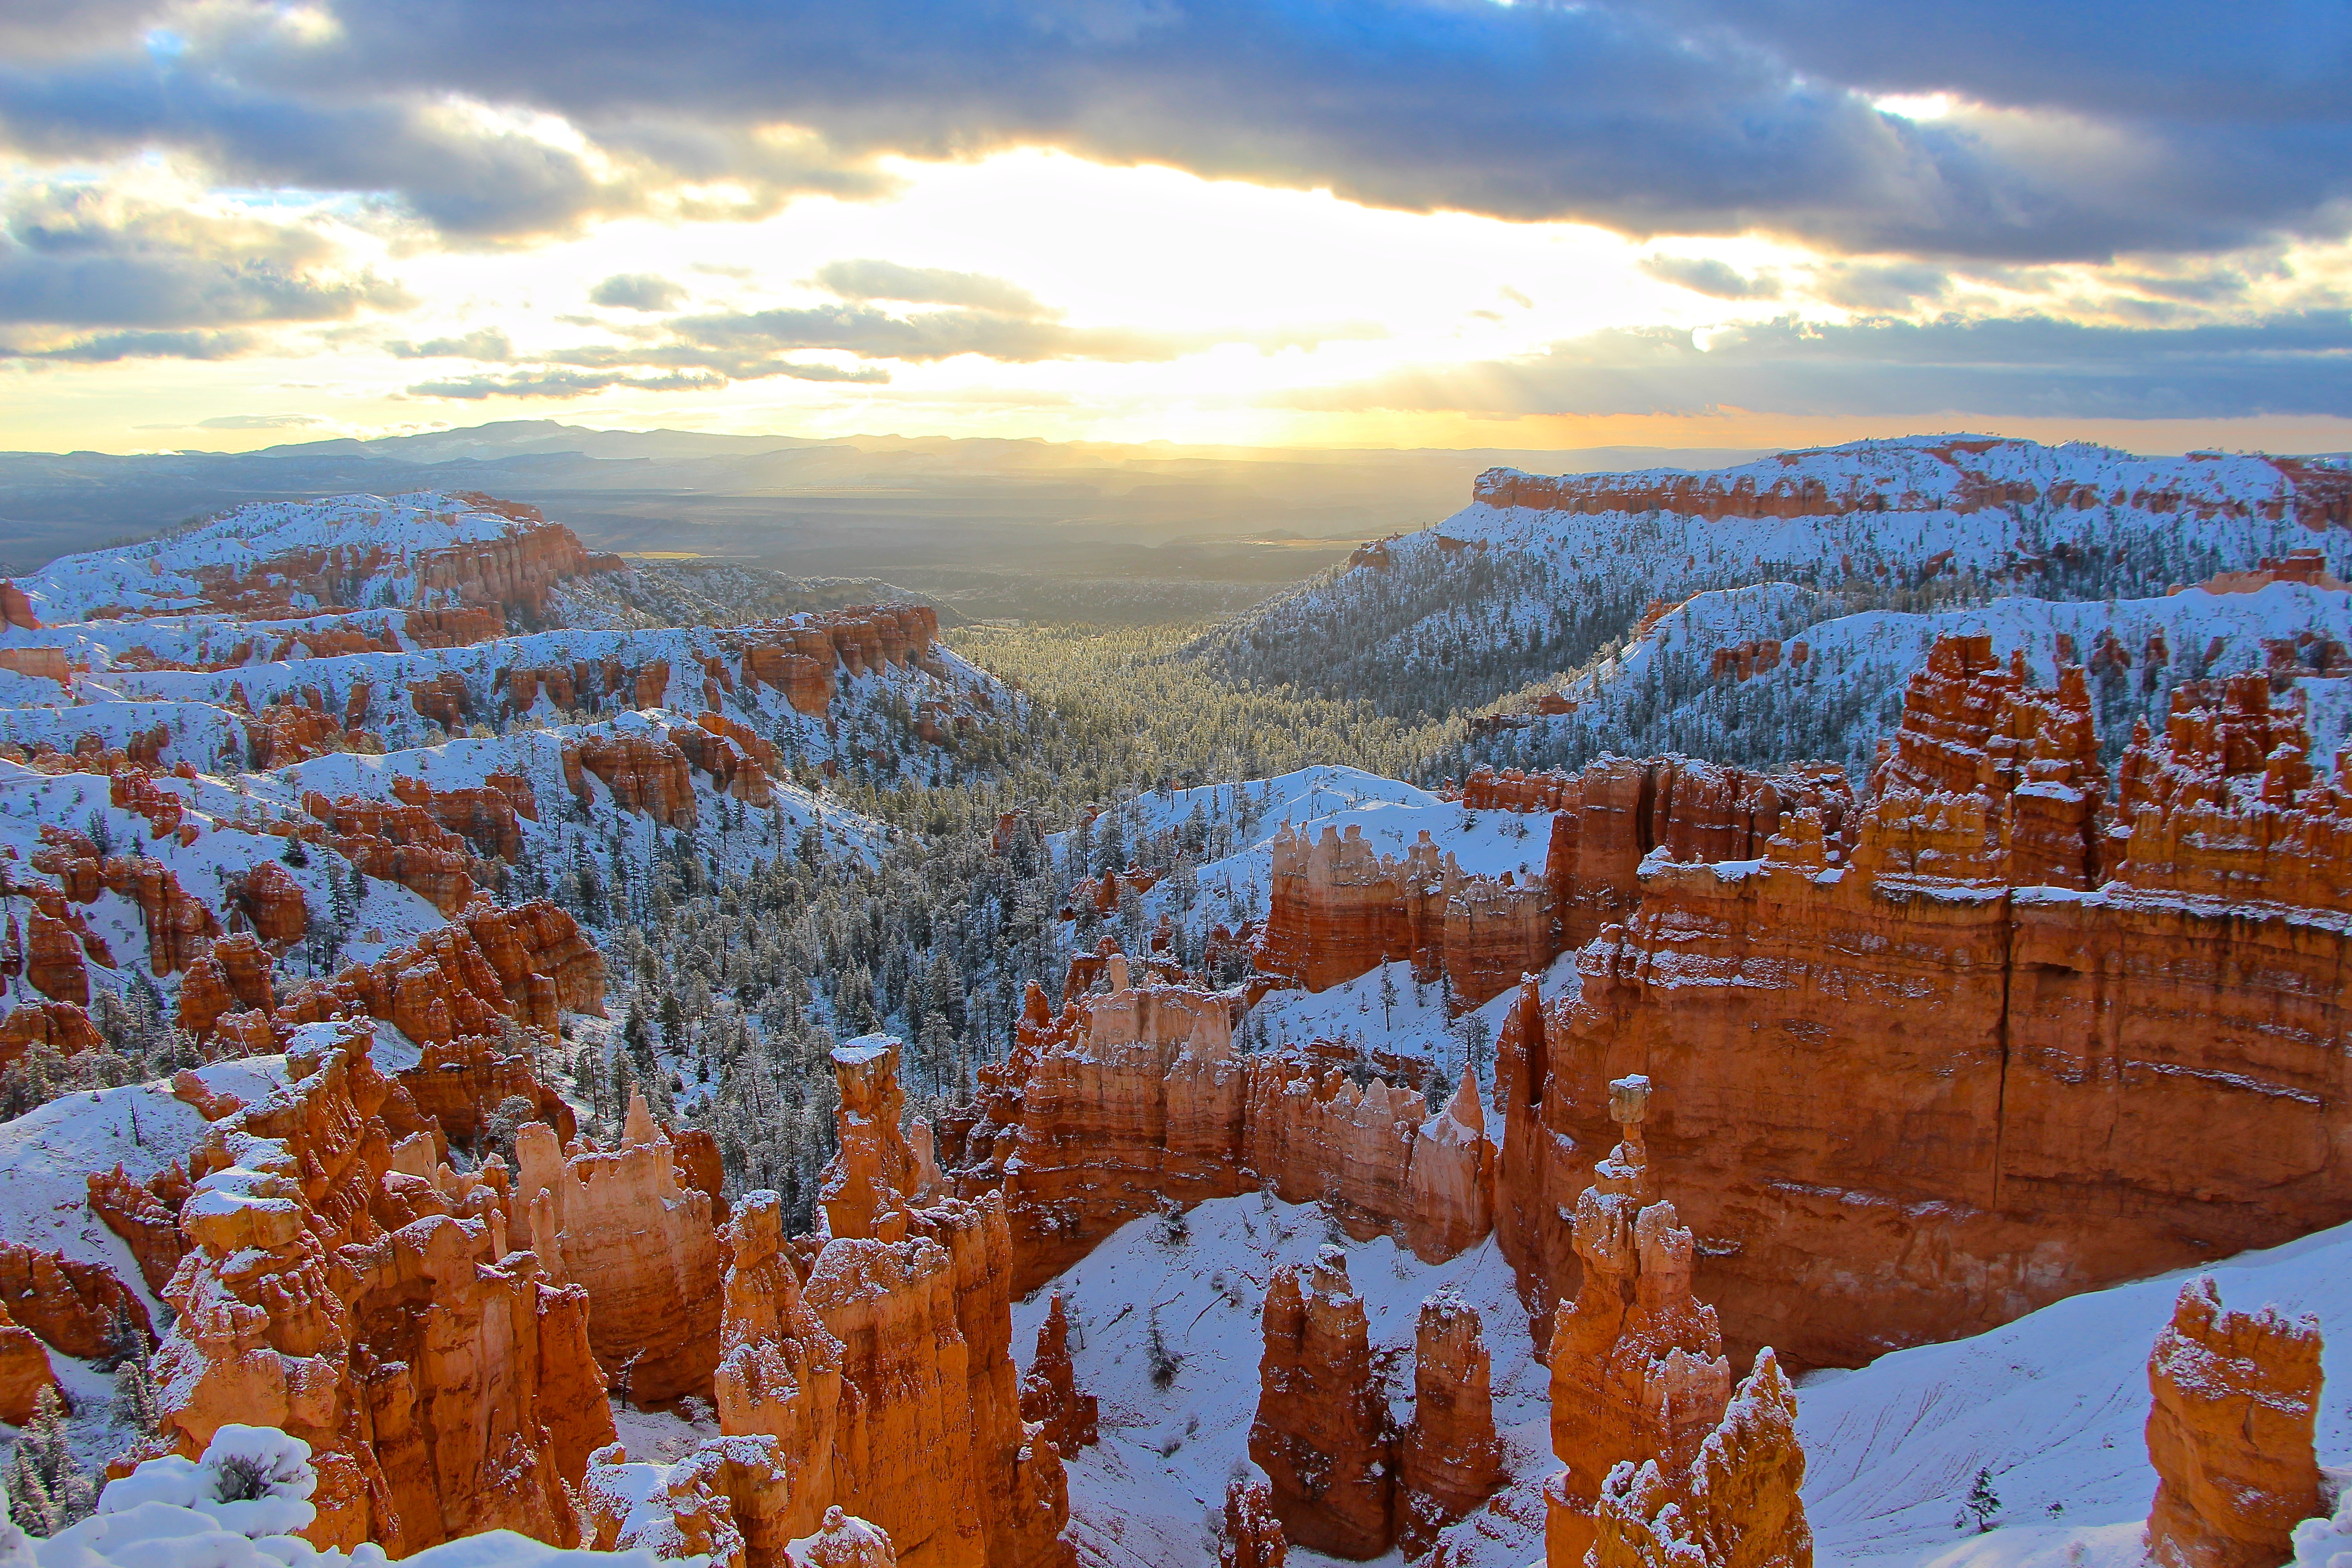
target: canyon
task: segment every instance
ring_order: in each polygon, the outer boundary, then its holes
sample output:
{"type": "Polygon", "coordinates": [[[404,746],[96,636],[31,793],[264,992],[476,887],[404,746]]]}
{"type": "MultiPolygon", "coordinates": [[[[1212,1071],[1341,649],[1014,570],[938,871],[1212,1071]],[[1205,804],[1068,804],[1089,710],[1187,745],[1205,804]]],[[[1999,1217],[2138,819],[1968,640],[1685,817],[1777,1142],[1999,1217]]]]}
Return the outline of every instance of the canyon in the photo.
{"type": "MultiPolygon", "coordinates": [[[[263,510],[0,591],[15,676],[58,689],[0,717],[0,889],[9,896],[0,1068],[50,1120],[107,1125],[63,1203],[0,1226],[0,1420],[35,1422],[45,1393],[88,1403],[91,1370],[152,1347],[154,1422],[110,1458],[118,1479],[268,1426],[307,1447],[310,1546],[413,1555],[498,1530],[551,1546],[775,1568],[790,1562],[1027,1568],[1200,1556],[1270,1568],[1297,1552],[1463,1568],[1807,1565],[1855,1428],[1808,1428],[1808,1409],[1929,1349],[2021,1331],[2070,1302],[2352,1224],[2341,1166],[2352,795],[2327,637],[2197,674],[2154,643],[1938,632],[1894,687],[1871,766],[1606,755],[1559,768],[1479,765],[1429,789],[1360,774],[1164,786],[1116,807],[1123,841],[986,812],[1055,967],[968,985],[892,1033],[881,948],[838,924],[826,959],[866,989],[794,969],[789,1014],[732,958],[687,1006],[633,925],[711,889],[745,901],[744,934],[907,859],[911,809],[1034,710],[941,642],[935,611],[899,603],[728,626],[645,626],[630,574],[528,508],[430,493],[263,510]],[[738,1100],[754,1039],[823,1074],[823,1160],[752,1183],[738,1100]],[[188,1069],[135,1084],[95,1075],[140,1008],[188,1069]],[[2153,720],[2118,702],[2118,679],[2168,669],[2153,720]]],[[[2326,1510],[2320,1331],[2199,1279],[2143,1339],[2147,1549],[2170,1568],[2266,1568],[2326,1510]]],[[[1733,477],[1482,480],[1480,528],[1662,510],[1725,526],[1930,511],[1996,529],[2016,507],[2169,513],[2253,532],[2347,523],[2337,470],[2263,458],[2053,478],[2005,444],[1948,442],[1837,460],[1899,478],[1845,483],[1809,458],[1733,477]]],[[[1754,691],[1843,656],[1748,624],[1680,649],[1715,691],[1754,691]]],[[[2342,595],[2326,557],[2277,549],[2179,597],[2342,595]]],[[[1689,601],[1646,612],[1622,659],[1693,630],[1689,601]]],[[[1406,572],[1403,545],[1354,570],[1406,572]]]]}

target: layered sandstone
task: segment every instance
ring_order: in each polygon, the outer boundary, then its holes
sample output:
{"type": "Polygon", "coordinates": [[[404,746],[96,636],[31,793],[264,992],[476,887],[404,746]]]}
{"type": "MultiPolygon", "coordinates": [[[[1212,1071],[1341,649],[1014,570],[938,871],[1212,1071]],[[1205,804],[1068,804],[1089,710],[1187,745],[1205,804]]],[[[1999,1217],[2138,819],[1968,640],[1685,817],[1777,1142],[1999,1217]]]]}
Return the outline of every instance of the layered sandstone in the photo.
{"type": "Polygon", "coordinates": [[[1249,1437],[1250,1459],[1269,1477],[1273,1506],[1287,1540],[1325,1554],[1361,1561],[1386,1553],[1395,1539],[1395,1476],[1386,1402],[1372,1371],[1366,1312],[1348,1277],[1344,1249],[1326,1246],[1311,1272],[1288,1264],[1276,1269],[1264,1300],[1260,1397],[1249,1437]]]}
{"type": "MultiPolygon", "coordinates": [[[[1069,1568],[1075,1555],[1059,1534],[1068,1517],[1066,1485],[1055,1445],[1021,1415],[1010,1350],[1011,1246],[1000,1198],[917,1201],[938,1179],[895,1121],[903,1100],[896,1083],[897,1042],[877,1037],[836,1052],[842,1151],[826,1177],[828,1233],[786,1247],[774,1193],[746,1194],[730,1223],[715,1393],[724,1436],[661,1475],[648,1468],[625,1488],[616,1474],[604,1491],[646,1500],[624,1509],[602,1505],[597,1539],[740,1556],[749,1568],[782,1568],[785,1542],[850,1510],[886,1531],[898,1559],[920,1568],[1069,1568]]],[[[552,1233],[555,1219],[542,1200],[533,1207],[534,1226],[552,1233]]]]}
{"type": "Polygon", "coordinates": [[[1166,983],[1114,951],[1099,960],[1110,989],[1080,994],[1055,1016],[1034,984],[1007,1060],[981,1070],[982,1099],[976,1114],[944,1141],[944,1161],[959,1193],[1003,1192],[1014,1242],[1016,1289],[1024,1293],[1074,1263],[1121,1224],[1160,1209],[1267,1186],[1289,1202],[1320,1202],[1358,1239],[1391,1234],[1433,1261],[1457,1254],[1486,1235],[1492,1163],[1474,1085],[1433,1118],[1419,1092],[1370,1077],[1359,1084],[1349,1058],[1326,1058],[1310,1050],[1248,1054],[1235,1049],[1232,1029],[1242,995],[1166,983]]]}
{"type": "Polygon", "coordinates": [[[1735,1396],[1714,1311],[1691,1294],[1694,1235],[1680,1226],[1674,1204],[1657,1198],[1644,1134],[1652,1094],[1648,1079],[1631,1076],[1610,1085],[1611,1111],[1622,1138],[1600,1164],[1576,1208],[1572,1235],[1584,1270],[1575,1299],[1561,1305],[1550,1335],[1553,1446],[1564,1468],[1547,1483],[1547,1562],[1553,1568],[1642,1568],[1672,1561],[1697,1568],[1811,1568],[1811,1541],[1799,1496],[1805,1463],[1794,1432],[1794,1396],[1769,1349],[1735,1396]]]}
{"type": "Polygon", "coordinates": [[[2343,911],[2352,909],[2352,813],[2340,788],[2287,765],[2295,717],[2271,710],[2258,683],[2180,689],[2168,733],[2137,741],[2117,782],[2134,813],[2127,835],[2103,832],[2077,688],[2036,694],[1979,641],[1948,639],[1930,660],[1844,858],[1818,813],[1798,809],[1752,861],[1710,866],[1657,858],[1640,873],[1641,904],[1580,951],[1578,987],[1549,1010],[1525,995],[1498,1041],[1498,1105],[1506,1122],[1496,1228],[1536,1318],[1575,1288],[1580,1265],[1556,1213],[1574,1208],[1583,1152],[1608,1146],[1607,1083],[1633,1072],[1673,1079],[1677,1094],[1651,1131],[1651,1152],[1703,1247],[1695,1275],[1738,1354],[1770,1342],[1795,1365],[1856,1364],[1898,1346],[1981,1331],[2066,1294],[2286,1239],[2352,1217],[2331,1173],[2347,1088],[2326,1042],[2345,1033],[2343,911]],[[1936,1212],[1939,1247],[1920,1252],[1909,1215],[1936,1212]]]}
{"type": "Polygon", "coordinates": [[[1320,991],[1386,963],[1411,961],[1420,980],[1444,980],[1457,1008],[1480,1005],[1639,905],[1641,866],[1656,850],[1677,861],[1750,858],[1780,830],[1784,816],[1806,808],[1820,814],[1832,840],[1844,830],[1851,797],[1841,775],[1818,766],[1767,774],[1675,758],[1638,761],[1611,757],[1574,773],[1475,773],[1462,792],[1465,810],[1500,809],[1549,816],[1543,870],[1489,878],[1466,874],[1424,834],[1402,859],[1380,855],[1352,825],[1344,836],[1328,825],[1313,841],[1286,826],[1273,839],[1269,913],[1254,958],[1259,970],[1320,991]]]}
{"type": "Polygon", "coordinates": [[[565,743],[562,754],[566,781],[575,797],[588,805],[593,800],[583,775],[593,775],[605,785],[621,809],[646,815],[666,826],[690,827],[698,820],[688,755],[667,733],[613,732],[586,734],[565,743]]]}
{"type": "Polygon", "coordinates": [[[1501,1488],[1507,1479],[1493,1418],[1490,1363],[1477,1311],[1449,1291],[1423,1300],[1416,1322],[1413,1416],[1398,1441],[1399,1533],[1408,1559],[1426,1554],[1441,1529],[1464,1518],[1501,1488]]]}
{"type": "Polygon", "coordinates": [[[1960,438],[1918,448],[1928,463],[1908,474],[1900,489],[1854,470],[1835,485],[1822,471],[1799,471],[1814,454],[1790,453],[1769,460],[1786,471],[1778,474],[1759,462],[1728,478],[1721,474],[1653,473],[1538,476],[1509,468],[1488,469],[1475,480],[1475,496],[1485,505],[1588,514],[1658,511],[1709,519],[1791,519],[1895,511],[1976,511],[2042,505],[2082,511],[2103,506],[2198,516],[2291,518],[2315,530],[2352,521],[2352,486],[2338,470],[2291,458],[2262,458],[2277,476],[2270,494],[2254,500],[2184,484],[2178,469],[2131,487],[2070,479],[2043,482],[1981,462],[1982,454],[2006,442],[1960,438]]]}
{"type": "Polygon", "coordinates": [[[425,1125],[404,1093],[373,1068],[365,1029],[347,1029],[330,1046],[289,1052],[288,1085],[257,1106],[229,1111],[213,1125],[190,1162],[194,1186],[179,1215],[190,1247],[164,1294],[178,1314],[156,1358],[163,1445],[194,1456],[226,1421],[277,1426],[310,1444],[320,1477],[312,1542],[344,1546],[376,1539],[397,1555],[461,1534],[505,1526],[561,1545],[579,1539],[567,1489],[582,1478],[558,1462],[611,1440],[611,1426],[594,1362],[583,1354],[585,1295],[546,1280],[535,1256],[509,1249],[501,1172],[463,1177],[440,1165],[429,1180],[394,1170],[391,1143],[425,1125]]]}
{"type": "Polygon", "coordinates": [[[1045,1321],[1041,1324],[1030,1372],[1022,1382],[1020,1409],[1023,1421],[1034,1424],[1040,1434],[1066,1460],[1098,1440],[1098,1405],[1096,1398],[1078,1390],[1068,1345],[1068,1326],[1063,1293],[1057,1289],[1051,1298],[1045,1321]]]}
{"type": "Polygon", "coordinates": [[[1565,1468],[1548,1484],[1547,1552],[1551,1564],[1577,1565],[1592,1544],[1601,1485],[1619,1463],[1655,1464],[1668,1475],[1686,1472],[1727,1406],[1730,1375],[1715,1312],[1691,1294],[1694,1235],[1680,1225],[1675,1205],[1656,1198],[1643,1136],[1650,1087],[1647,1079],[1633,1076],[1610,1085],[1612,1112],[1622,1139],[1599,1164],[1574,1210],[1572,1237],[1583,1272],[1575,1297],[1559,1307],[1549,1337],[1554,1449],[1565,1468]]]}
{"type": "Polygon", "coordinates": [[[2157,1340],[2147,1369],[2153,1401],[2147,1428],[2147,1449],[2159,1483],[2147,1527],[2147,1555],[2161,1568],[2271,1568],[2294,1554],[2293,1528],[2305,1519],[2326,1514],[2315,1453],[2315,1425],[2322,1382],[2320,1337],[2315,1318],[2291,1321],[2272,1309],[2251,1314],[2223,1310],[2210,1277],[2183,1286],[2171,1322],[2157,1340]]]}
{"type": "Polygon", "coordinates": [[[531,1215],[534,1247],[545,1247],[538,1213],[544,1204],[554,1243],[541,1258],[554,1277],[586,1288],[588,1342],[606,1380],[633,1402],[648,1405],[690,1394],[709,1398],[719,1353],[721,1256],[709,1195],[682,1183],[670,1138],[654,1121],[641,1093],[633,1096],[617,1148],[562,1150],[554,1129],[536,1121],[517,1132],[517,1214],[531,1215]]]}
{"type": "Polygon", "coordinates": [[[0,1420],[21,1427],[34,1419],[42,1392],[57,1387],[47,1352],[39,1339],[0,1310],[0,1420]]]}
{"type": "Polygon", "coordinates": [[[1617,1464],[1604,1481],[1596,1505],[1594,1544],[1576,1568],[1811,1568],[1812,1540],[1800,1498],[1805,1459],[1795,1431],[1796,1405],[1793,1392],[1769,1351],[1761,1353],[1751,1375],[1732,1396],[1723,1419],[1702,1444],[1696,1462],[1679,1475],[1655,1462],[1617,1464]]]}

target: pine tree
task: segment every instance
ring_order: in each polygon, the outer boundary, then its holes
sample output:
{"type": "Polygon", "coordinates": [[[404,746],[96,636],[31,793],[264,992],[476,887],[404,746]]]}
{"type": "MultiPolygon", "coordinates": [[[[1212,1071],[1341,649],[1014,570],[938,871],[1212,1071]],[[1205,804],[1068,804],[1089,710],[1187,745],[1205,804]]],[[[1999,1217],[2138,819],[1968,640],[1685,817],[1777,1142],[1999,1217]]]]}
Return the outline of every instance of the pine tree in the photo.
{"type": "Polygon", "coordinates": [[[29,1533],[43,1539],[54,1535],[95,1511],[96,1488],[71,1451],[64,1420],[64,1407],[53,1384],[39,1391],[33,1420],[20,1432],[11,1464],[9,1488],[16,1522],[29,1533]]]}

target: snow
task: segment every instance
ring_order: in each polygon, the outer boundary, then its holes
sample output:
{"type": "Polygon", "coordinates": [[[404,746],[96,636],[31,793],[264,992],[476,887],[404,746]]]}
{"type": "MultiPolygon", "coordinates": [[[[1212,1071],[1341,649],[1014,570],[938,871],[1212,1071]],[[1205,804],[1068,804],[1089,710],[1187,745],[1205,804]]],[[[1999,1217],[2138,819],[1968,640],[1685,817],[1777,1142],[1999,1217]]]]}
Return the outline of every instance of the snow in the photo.
{"type": "MultiPolygon", "coordinates": [[[[2034,1568],[2072,1563],[2096,1568],[2138,1568],[2138,1534],[2157,1486],[2143,1438],[2150,1404],[2147,1361],[2183,1283],[2201,1272],[2215,1278],[2225,1307],[2250,1311],[2273,1304],[2290,1315],[2315,1314],[2321,1320],[2326,1388],[2340,1391],[2352,1376],[2352,1225],[2214,1265],[2069,1298],[1980,1336],[1892,1353],[1858,1371],[1812,1373],[1799,1385],[1799,1428],[1809,1458],[1805,1496],[1821,1564],[1876,1568],[2034,1568]],[[2002,1506],[1995,1530],[1979,1536],[1958,1509],[1979,1468],[1988,1469],[2002,1506]]],[[[2316,1440],[2323,1467],[2352,1464],[2352,1405],[2333,1396],[2321,1402],[2316,1440]]]]}
{"type": "MultiPolygon", "coordinates": [[[[71,1094],[0,1125],[0,1185],[10,1196],[0,1207],[0,1239],[105,1266],[142,1298],[152,1316],[161,1321],[161,1304],[147,1289],[129,1247],[88,1206],[87,1176],[121,1166],[134,1179],[150,1180],[170,1163],[184,1164],[209,1125],[194,1109],[173,1096],[168,1080],[71,1094]]],[[[286,1080],[285,1057],[274,1056],[219,1061],[193,1070],[208,1090],[257,1104],[286,1080]]]]}
{"type": "Polygon", "coordinates": [[[16,580],[44,625],[89,620],[94,613],[114,607],[148,615],[198,609],[205,593],[200,572],[248,573],[275,558],[312,552],[384,552],[386,569],[354,585],[354,598],[368,599],[387,589],[404,604],[414,602],[418,557],[458,544],[495,540],[520,531],[519,523],[461,499],[430,490],[384,497],[356,494],[313,501],[254,503],[238,507],[215,521],[158,540],[57,559],[39,574],[16,580]]]}
{"type": "Polygon", "coordinates": [[[902,1043],[897,1037],[886,1034],[868,1034],[853,1038],[835,1047],[831,1054],[834,1062],[848,1066],[862,1066],[877,1060],[902,1047],[902,1043]]]}
{"type": "MultiPolygon", "coordinates": [[[[1158,1216],[1131,1221],[1054,1283],[1066,1293],[1077,1385],[1099,1400],[1101,1441],[1068,1462],[1075,1539],[1086,1562],[1138,1567],[1213,1561],[1213,1521],[1221,1516],[1227,1480],[1247,1463],[1247,1436],[1257,1401],[1263,1295],[1276,1266],[1311,1263],[1326,1244],[1345,1248],[1352,1284],[1365,1302],[1376,1364],[1385,1368],[1392,1411],[1409,1420],[1415,1317],[1423,1299],[1450,1288],[1478,1310],[1493,1363],[1497,1426],[1515,1475],[1541,1477],[1549,1468],[1548,1373],[1536,1365],[1510,1272],[1492,1240],[1443,1265],[1428,1266],[1385,1237],[1364,1244],[1349,1239],[1316,1205],[1291,1205],[1265,1194],[1202,1203],[1186,1212],[1181,1235],[1158,1216]],[[1155,1381],[1150,1340],[1154,1327],[1179,1364],[1164,1388],[1155,1381]]],[[[1519,1568],[1542,1552],[1539,1528],[1507,1527],[1504,1541],[1480,1539],[1464,1561],[1486,1568],[1519,1568]]],[[[1014,1305],[1014,1348],[1024,1370],[1049,1304],[1050,1287],[1014,1305]]],[[[1292,1561],[1314,1565],[1328,1561],[1294,1546],[1292,1561]]]]}

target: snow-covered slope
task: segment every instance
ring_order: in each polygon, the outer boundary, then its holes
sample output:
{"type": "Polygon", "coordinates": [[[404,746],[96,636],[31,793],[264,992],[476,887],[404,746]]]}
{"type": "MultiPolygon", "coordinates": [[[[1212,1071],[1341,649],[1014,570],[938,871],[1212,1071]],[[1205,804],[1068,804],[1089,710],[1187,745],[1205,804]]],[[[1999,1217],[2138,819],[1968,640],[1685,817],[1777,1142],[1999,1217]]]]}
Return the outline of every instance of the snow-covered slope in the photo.
{"type": "MultiPolygon", "coordinates": [[[[1821,1564],[2026,1567],[2030,1563],[2086,1563],[2093,1568],[2138,1568],[2138,1534],[2157,1487],[2143,1437],[2150,1405],[2147,1356],[2189,1274],[2175,1274],[2064,1300],[1982,1336],[1893,1353],[1858,1371],[1813,1373],[1799,1388],[1800,1430],[1809,1457],[1805,1495],[1821,1564]],[[1982,1535],[1959,1508],[1979,1469],[1988,1469],[2000,1503],[1996,1530],[1982,1535]]],[[[2342,1226],[2210,1267],[2225,1307],[2252,1311],[2267,1305],[2320,1319],[2327,1394],[2320,1407],[2316,1446],[2323,1467],[2352,1463],[2352,1405],[2341,1394],[2352,1377],[2352,1226],[2342,1226]]]]}
{"type": "MultiPolygon", "coordinates": [[[[1315,1205],[1285,1205],[1268,1194],[1202,1203],[1177,1224],[1156,1218],[1132,1221],[1050,1287],[1014,1305],[1014,1346],[1024,1370],[1054,1288],[1065,1292],[1077,1384],[1099,1400],[1101,1442],[1069,1463],[1074,1540],[1086,1562],[1131,1568],[1214,1561],[1213,1531],[1229,1479],[1248,1462],[1247,1438],[1258,1395],[1264,1295],[1273,1270],[1283,1264],[1310,1265],[1326,1244],[1346,1249],[1351,1283],[1365,1301],[1375,1365],[1385,1369],[1392,1415],[1400,1424],[1411,1417],[1413,1328],[1422,1300],[1449,1288],[1479,1312],[1493,1364],[1496,1425],[1516,1477],[1549,1473],[1549,1373],[1534,1363],[1510,1271],[1492,1241],[1433,1268],[1387,1238],[1354,1243],[1315,1205]]],[[[1482,1568],[1517,1568],[1542,1554],[1540,1501],[1517,1496],[1486,1521],[1489,1534],[1457,1526],[1457,1561],[1482,1568]]],[[[1293,1562],[1330,1562],[1293,1546],[1293,1562]]]]}
{"type": "Polygon", "coordinates": [[[2062,655],[2090,667],[2101,734],[2117,751],[2139,717],[2160,728],[2171,690],[2183,680],[2270,671],[2308,708],[2315,761],[2328,762],[2345,737],[2345,713],[2352,704],[2352,592],[2277,581],[2254,592],[2210,593],[2201,587],[2145,599],[2059,601],[2008,595],[1982,604],[1917,614],[1880,609],[1841,615],[1832,596],[1795,583],[1775,582],[1697,595],[1663,616],[1625,647],[1565,686],[1572,713],[1536,714],[1473,740],[1464,750],[1468,762],[1531,767],[1576,766],[1608,751],[1634,755],[1675,752],[1751,765],[1804,757],[1839,761],[1859,781],[1899,717],[1903,685],[1939,635],[1989,634],[1996,655],[2021,652],[2039,684],[2054,684],[2062,655]],[[1744,677],[1717,668],[1716,654],[1761,641],[1780,643],[1772,668],[1744,677]]]}
{"type": "Polygon", "coordinates": [[[1647,605],[1778,580],[1823,592],[1812,619],[1862,608],[1920,611],[2012,595],[2057,600],[2147,597],[2299,548],[2320,547],[2339,575],[2352,561],[2342,468],[2250,456],[2146,459],[2101,447],[1960,437],[1914,437],[1790,453],[1703,476],[1673,470],[1543,479],[1497,469],[1482,478],[1474,503],[1431,529],[1366,549],[1334,576],[1268,603],[1204,640],[1194,652],[1228,675],[1370,699],[1386,711],[1438,714],[1482,704],[1622,645],[1647,605]]]}
{"type": "MultiPolygon", "coordinates": [[[[388,497],[352,495],[314,501],[259,502],[238,507],[222,517],[155,540],[58,558],[38,574],[16,581],[43,623],[78,622],[109,612],[146,616],[202,608],[226,580],[247,580],[295,561],[315,572],[318,562],[340,556],[337,588],[344,605],[414,604],[422,596],[417,564],[440,551],[506,539],[518,527],[512,512],[485,504],[482,498],[421,491],[388,497]]],[[[316,592],[296,587],[290,604],[297,609],[320,602],[316,592]]]]}

